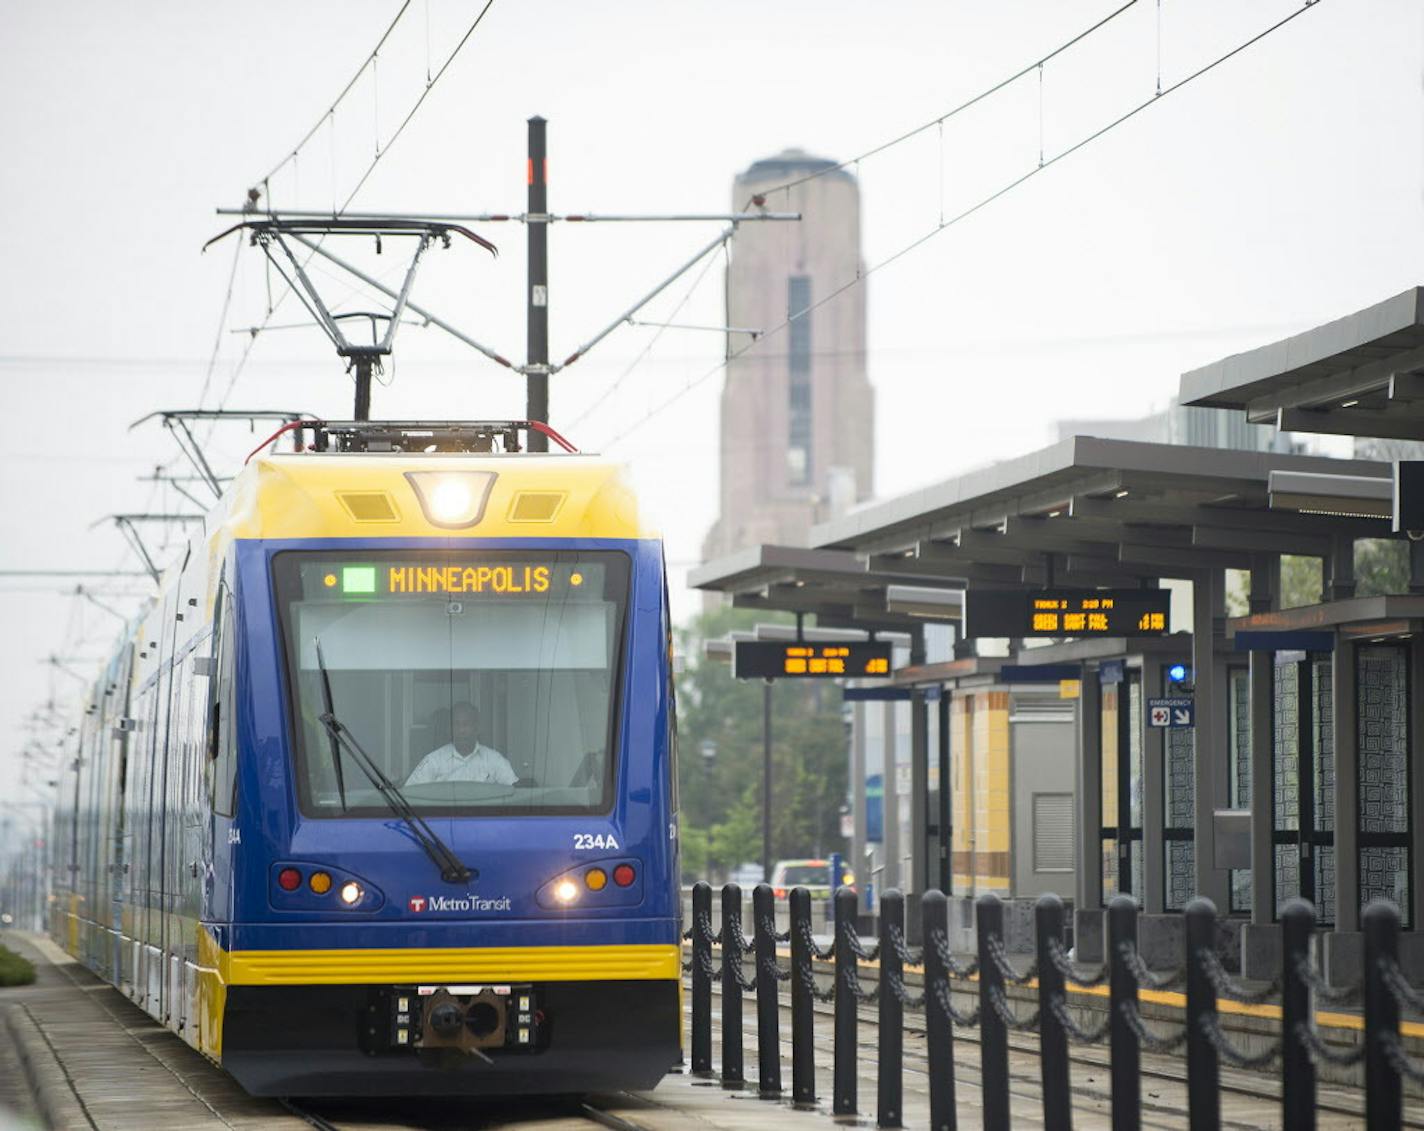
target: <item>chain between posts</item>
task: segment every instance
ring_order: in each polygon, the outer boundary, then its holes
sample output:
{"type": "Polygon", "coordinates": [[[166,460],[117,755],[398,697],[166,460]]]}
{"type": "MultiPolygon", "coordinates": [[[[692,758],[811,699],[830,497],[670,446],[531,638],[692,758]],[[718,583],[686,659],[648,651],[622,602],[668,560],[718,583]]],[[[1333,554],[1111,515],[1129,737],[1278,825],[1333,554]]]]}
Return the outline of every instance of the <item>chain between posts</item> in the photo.
{"type": "Polygon", "coordinates": [[[1054,1016],[1070,1037],[1076,1043],[1087,1045],[1099,1044],[1107,1038],[1111,1024],[1111,1016],[1105,1017],[1102,1024],[1093,1029],[1084,1029],[1074,1022],[1064,997],[1055,997],[1051,1003],[1051,1008],[1054,1016]]]}
{"type": "Polygon", "coordinates": [[[1258,991],[1246,990],[1233,981],[1216,954],[1212,950],[1202,949],[1195,956],[1218,996],[1245,1004],[1260,1004],[1270,1001],[1280,993],[1282,984],[1279,975],[1258,991]]]}
{"type": "Polygon", "coordinates": [[[1103,985],[1108,981],[1111,972],[1109,964],[1104,963],[1096,975],[1089,976],[1080,974],[1069,958],[1060,941],[1056,939],[1050,939],[1048,943],[1048,952],[1052,963],[1065,980],[1081,988],[1093,988],[1103,985]]]}
{"type": "Polygon", "coordinates": [[[1136,947],[1129,942],[1123,942],[1119,948],[1120,957],[1135,979],[1140,987],[1155,991],[1167,991],[1185,983],[1187,976],[1185,967],[1168,975],[1158,975],[1153,973],[1142,958],[1136,947]]]}
{"type": "Polygon", "coordinates": [[[836,893],[834,942],[824,949],[816,944],[806,889],[793,890],[790,931],[777,932],[769,888],[756,893],[753,942],[743,932],[739,888],[724,888],[721,928],[713,930],[708,886],[696,886],[693,924],[681,937],[693,943],[692,961],[683,965],[693,979],[693,1071],[710,1076],[710,995],[719,974],[723,997],[723,1085],[741,1087],[741,993],[758,992],[759,1089],[764,1096],[780,1093],[780,1048],[771,1014],[779,1011],[777,986],[791,983],[793,1098],[799,1107],[815,1104],[814,1001],[835,1006],[835,1115],[857,1115],[856,1077],[861,1055],[859,1004],[879,1003],[876,1124],[885,1128],[901,1126],[903,1008],[924,1009],[932,1121],[935,1131],[956,1131],[954,1030],[978,1029],[985,1126],[1003,1126],[1009,1115],[1008,1032],[1037,1032],[1045,1131],[1072,1131],[1068,1044],[1109,1045],[1113,1126],[1141,1126],[1141,1053],[1186,1055],[1189,1125],[1196,1131],[1220,1128],[1221,1062],[1249,1071],[1266,1071],[1278,1062],[1289,1087],[1282,1090],[1283,1126],[1314,1128],[1317,1066],[1364,1067],[1368,1131],[1398,1126],[1403,1084],[1424,1085],[1424,1060],[1413,1059],[1400,1036],[1400,1010],[1424,1011],[1424,993],[1408,982],[1398,959],[1399,913],[1377,901],[1363,913],[1366,959],[1360,984],[1332,988],[1309,961],[1317,930],[1312,906],[1296,898],[1281,911],[1283,945],[1279,976],[1255,990],[1227,971],[1219,950],[1220,921],[1210,900],[1194,899],[1185,907],[1185,964],[1173,974],[1153,974],[1138,948],[1138,910],[1132,898],[1120,894],[1108,905],[1106,950],[1111,960],[1093,974],[1076,967],[1066,947],[1063,901],[1054,896],[1040,897],[1035,913],[1036,959],[1022,973],[1010,962],[1005,939],[1003,902],[990,895],[976,899],[978,958],[968,963],[951,953],[946,896],[931,890],[919,900],[924,946],[909,947],[904,922],[905,898],[892,889],[881,896],[878,946],[860,939],[858,898],[848,889],[836,893]],[[1268,1047],[1249,1053],[1234,1043],[1217,1005],[1223,998],[1257,1005],[1280,995],[1281,1029],[1268,1047]],[[1364,1000],[1364,1041],[1359,1045],[1329,1044],[1314,1024],[1314,999],[1333,1002],[1364,1000]],[[1176,987],[1186,980],[1186,1024],[1166,1035],[1141,1012],[1139,992],[1176,987]],[[1095,1024],[1080,1023],[1082,1005],[1070,1004],[1071,986],[1093,988],[1110,983],[1109,1009],[1095,1024]],[[1037,976],[1037,1009],[1025,1016],[1016,1016],[1009,987],[1028,984],[1037,976]],[[978,1009],[956,1010],[954,994],[972,991],[964,980],[977,974],[978,1009]],[[879,959],[879,986],[864,988],[858,962],[879,959]],[[904,966],[923,962],[924,982],[918,993],[906,983],[904,966]],[[821,989],[813,963],[833,959],[835,976],[821,989]],[[791,941],[791,961],[785,969],[776,963],[775,943],[791,941]],[[755,950],[756,977],[746,977],[742,956],[755,950]],[[720,965],[711,955],[721,945],[720,965]]]}

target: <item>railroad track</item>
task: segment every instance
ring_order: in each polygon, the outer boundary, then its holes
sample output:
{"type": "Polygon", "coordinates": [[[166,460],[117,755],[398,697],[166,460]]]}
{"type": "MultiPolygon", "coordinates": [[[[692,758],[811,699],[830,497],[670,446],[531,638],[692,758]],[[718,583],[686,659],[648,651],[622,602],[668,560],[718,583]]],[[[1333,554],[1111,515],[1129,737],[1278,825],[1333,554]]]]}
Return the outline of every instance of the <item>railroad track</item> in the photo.
{"type": "MultiPolygon", "coordinates": [[[[1143,1052],[1141,1062],[1143,1127],[1179,1128],[1185,1125],[1187,1079],[1184,1060],[1143,1052]]],[[[1277,1122],[1280,1116],[1280,1074],[1249,1072],[1221,1066],[1222,1127],[1261,1131],[1263,1105],[1277,1122]],[[1250,1112],[1232,1117],[1233,1096],[1250,1112]]],[[[1106,1048],[1068,1044],[1074,1105],[1110,1110],[1109,1060],[1106,1048]]],[[[1016,1112],[1021,1104],[1035,1110],[1041,1101],[1037,1037],[1010,1033],[1008,1038],[1010,1091],[1016,1112]]],[[[927,1110],[929,1068],[922,1012],[905,1009],[903,1075],[906,1107],[920,1099],[927,1110]]],[[[873,1007],[858,1007],[857,1063],[865,1068],[858,1076],[861,1116],[873,1118],[875,1102],[874,1067],[878,1062],[878,1018],[873,1007]]],[[[1359,1127],[1364,1119],[1364,1092],[1322,1082],[1318,1087],[1316,1105],[1321,1127],[1359,1127]]],[[[976,1100],[982,1086],[977,1054],[966,1058],[959,1051],[961,1045],[979,1046],[978,1029],[956,1029],[954,1070],[958,1103],[962,1108],[969,1092],[976,1100]]],[[[834,1046],[830,1034],[833,1008],[816,1002],[815,1040],[818,1096],[829,1102],[834,1046]]],[[[743,994],[743,1059],[750,1079],[757,1067],[755,994],[743,994]]],[[[790,1097],[790,997],[779,995],[779,1039],[785,1097],[790,1097]]],[[[721,1034],[720,985],[713,982],[713,1061],[720,1061],[721,1034]]],[[[1424,1129],[1424,1103],[1406,1096],[1403,1127],[1424,1129]]],[[[876,982],[861,971],[862,985],[876,982]]],[[[961,1125],[974,1125],[961,1113],[961,1125]]],[[[690,1011],[690,983],[685,1006],[690,1011]]]]}

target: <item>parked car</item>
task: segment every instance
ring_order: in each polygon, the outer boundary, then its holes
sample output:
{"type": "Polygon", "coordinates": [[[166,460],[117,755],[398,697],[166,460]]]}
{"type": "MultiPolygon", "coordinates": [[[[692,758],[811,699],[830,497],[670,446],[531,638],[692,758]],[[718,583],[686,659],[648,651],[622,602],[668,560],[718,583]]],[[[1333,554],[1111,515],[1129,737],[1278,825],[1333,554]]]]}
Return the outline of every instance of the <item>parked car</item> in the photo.
{"type": "Polygon", "coordinates": [[[813,899],[829,899],[832,893],[831,862],[824,859],[792,859],[777,861],[774,866],[770,882],[778,899],[785,899],[791,889],[799,886],[808,888],[813,899]]]}

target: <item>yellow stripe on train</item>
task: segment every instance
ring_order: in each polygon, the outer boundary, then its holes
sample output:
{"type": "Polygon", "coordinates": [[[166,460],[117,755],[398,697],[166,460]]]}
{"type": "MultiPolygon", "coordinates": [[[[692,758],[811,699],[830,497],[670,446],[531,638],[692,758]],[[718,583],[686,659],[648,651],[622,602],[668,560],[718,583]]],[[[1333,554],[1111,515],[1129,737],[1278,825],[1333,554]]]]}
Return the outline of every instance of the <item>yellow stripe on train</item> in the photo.
{"type": "Polygon", "coordinates": [[[277,985],[559,981],[677,980],[681,979],[681,947],[675,944],[637,945],[425,949],[421,948],[230,951],[219,954],[217,971],[225,985],[273,986],[277,985]]]}

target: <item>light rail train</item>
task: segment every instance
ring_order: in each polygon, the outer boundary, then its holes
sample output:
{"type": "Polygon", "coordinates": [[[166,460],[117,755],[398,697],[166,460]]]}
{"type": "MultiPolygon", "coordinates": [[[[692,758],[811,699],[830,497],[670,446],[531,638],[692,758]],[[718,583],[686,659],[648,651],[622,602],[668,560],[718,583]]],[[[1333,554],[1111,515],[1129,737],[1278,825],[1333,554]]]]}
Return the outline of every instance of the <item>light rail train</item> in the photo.
{"type": "Polygon", "coordinates": [[[308,451],[255,455],[164,577],[157,597],[123,638],[89,697],[55,821],[50,931],[79,959],[259,1095],[520,1094],[650,1087],[680,1059],[680,918],[670,626],[662,543],[644,520],[623,469],[593,456],[520,452],[524,424],[304,424],[308,451]]]}

